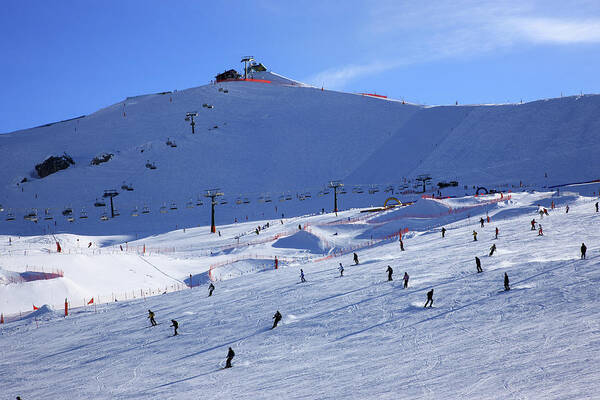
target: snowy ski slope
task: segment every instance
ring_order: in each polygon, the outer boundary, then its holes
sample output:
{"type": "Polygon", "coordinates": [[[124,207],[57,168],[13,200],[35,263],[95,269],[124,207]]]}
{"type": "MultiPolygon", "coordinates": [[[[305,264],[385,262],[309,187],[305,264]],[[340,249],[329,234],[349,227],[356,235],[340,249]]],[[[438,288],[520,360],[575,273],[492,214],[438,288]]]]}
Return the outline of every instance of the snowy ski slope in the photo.
{"type": "MultiPolygon", "coordinates": [[[[284,398],[355,399],[440,398],[503,399],[524,398],[596,398],[600,355],[598,305],[600,217],[594,208],[595,198],[564,192],[559,196],[553,193],[518,193],[492,205],[472,197],[437,201],[425,199],[419,207],[393,210],[348,224],[348,218],[363,217],[359,210],[291,219],[265,229],[260,235],[242,235],[257,224],[241,224],[224,227],[221,237],[206,234],[206,229],[171,232],[146,240],[147,247],[180,248],[170,255],[147,255],[142,257],[176,279],[184,280],[188,272],[200,275],[207,270],[206,259],[249,258],[258,253],[290,258],[278,269],[239,270],[240,264],[219,266],[232,274],[217,282],[214,295],[208,299],[206,285],[151,297],[74,309],[68,318],[43,308],[25,318],[1,325],[0,386],[6,398],[82,398],[109,399],[284,398]],[[257,239],[303,226],[305,231],[342,249],[367,244],[372,227],[398,226],[404,217],[409,225],[418,218],[420,226],[404,236],[405,252],[400,252],[397,240],[384,241],[357,251],[361,264],[352,266],[352,253],[319,261],[314,253],[315,241],[305,235],[256,244],[257,239]],[[201,252],[230,244],[237,235],[246,246],[208,257],[201,252]],[[221,370],[229,345],[236,353],[231,370],[221,370]],[[278,309],[284,316],[280,326],[270,331],[272,314],[278,309]],[[426,291],[434,289],[434,308],[423,309],[426,291]],[[529,229],[532,217],[543,225],[544,237],[529,229]],[[159,326],[151,328],[146,317],[148,308],[154,310],[159,326]],[[443,218],[443,210],[467,208],[471,211],[443,218]],[[588,246],[587,260],[579,260],[579,247],[583,241],[588,246]],[[171,318],[180,322],[180,336],[172,337],[171,318]],[[502,279],[505,272],[510,276],[511,291],[503,292],[502,279]],[[402,289],[401,277],[406,270],[411,276],[408,289],[402,289]],[[394,267],[394,282],[386,282],[386,265],[394,267]],[[476,274],[474,256],[481,257],[484,273],[476,274]],[[480,228],[478,220],[488,212],[492,222],[480,228]],[[549,215],[539,220],[538,204],[549,209],[549,215]],[[345,264],[345,277],[338,277],[338,262],[345,264]],[[305,271],[307,283],[299,284],[299,268],[305,271]],[[491,257],[486,256],[494,242],[499,250],[491,257]],[[478,230],[479,240],[473,243],[472,230],[478,230]],[[439,231],[442,225],[448,229],[443,240],[439,231]],[[499,227],[499,238],[494,240],[494,227],[499,227]],[[278,240],[288,247],[273,245],[278,240]]],[[[105,273],[126,281],[132,275],[125,267],[143,273],[132,254],[115,252],[110,264],[99,260],[107,254],[84,254],[89,266],[66,254],[61,255],[66,278],[77,269],[100,280],[105,273]],[[88,270],[98,259],[97,271],[88,270]]],[[[97,238],[106,253],[123,238],[97,238]]],[[[28,248],[32,254],[45,245],[40,238],[28,248]]]]}

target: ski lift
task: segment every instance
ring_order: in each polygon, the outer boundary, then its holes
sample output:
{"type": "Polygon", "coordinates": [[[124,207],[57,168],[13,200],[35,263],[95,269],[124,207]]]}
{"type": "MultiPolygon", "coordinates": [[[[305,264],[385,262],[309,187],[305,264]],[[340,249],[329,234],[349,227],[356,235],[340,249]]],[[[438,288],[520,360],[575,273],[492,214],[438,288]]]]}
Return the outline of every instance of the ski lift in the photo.
{"type": "Polygon", "coordinates": [[[267,196],[266,198],[265,196],[265,202],[268,203],[272,202],[271,198],[269,197],[271,196],[267,196]]]}
{"type": "Polygon", "coordinates": [[[280,196],[279,197],[279,202],[281,202],[285,201],[285,197],[286,196],[282,195],[280,196]]]}
{"type": "Polygon", "coordinates": [[[379,192],[379,188],[376,186],[371,186],[368,191],[370,195],[371,194],[374,194],[378,192],[379,192]]]}
{"type": "Polygon", "coordinates": [[[62,215],[66,217],[71,216],[73,212],[72,208],[68,207],[66,208],[62,211],[62,215]]]}
{"type": "Polygon", "coordinates": [[[172,202],[170,205],[170,210],[177,210],[178,208],[175,202],[172,202]]]}
{"type": "Polygon", "coordinates": [[[364,193],[363,189],[359,186],[355,186],[353,189],[353,193],[359,194],[364,193]]]}
{"type": "Polygon", "coordinates": [[[194,202],[190,199],[191,200],[187,202],[186,205],[187,208],[193,208],[194,206],[194,202]]]}
{"type": "Polygon", "coordinates": [[[236,200],[236,204],[239,205],[243,203],[243,201],[241,197],[238,197],[236,200]]]}
{"type": "Polygon", "coordinates": [[[249,204],[250,202],[251,201],[247,198],[244,198],[243,203],[245,204],[249,204]]]}
{"type": "Polygon", "coordinates": [[[260,195],[262,196],[259,196],[258,200],[260,203],[264,203],[265,201],[265,200],[264,196],[260,195]]]}
{"type": "Polygon", "coordinates": [[[304,193],[305,198],[311,198],[311,193],[309,192],[305,192],[307,193],[304,193]]]}
{"type": "Polygon", "coordinates": [[[142,210],[142,214],[149,214],[150,212],[150,210],[148,206],[146,205],[145,204],[142,210]]]}
{"type": "Polygon", "coordinates": [[[1,206],[3,205],[0,205],[0,212],[3,212],[4,210],[5,209],[1,206]]]}
{"type": "Polygon", "coordinates": [[[44,216],[44,220],[52,220],[53,218],[52,213],[51,215],[50,209],[45,209],[44,216]]]}
{"type": "Polygon", "coordinates": [[[131,216],[135,217],[139,216],[139,212],[137,207],[134,207],[133,212],[132,210],[131,216]]]}
{"type": "Polygon", "coordinates": [[[101,218],[100,216],[101,221],[107,221],[108,219],[108,217],[106,211],[102,213],[101,218]]]}
{"type": "Polygon", "coordinates": [[[72,221],[73,223],[75,219],[74,218],[72,215],[70,215],[67,217],[67,221],[72,223],[72,221]]]}
{"type": "Polygon", "coordinates": [[[285,198],[286,201],[288,201],[292,200],[292,197],[289,193],[285,198]]]}
{"type": "Polygon", "coordinates": [[[222,198],[220,202],[220,204],[224,205],[228,203],[228,201],[224,198],[222,198]]]}
{"type": "Polygon", "coordinates": [[[297,195],[297,197],[300,201],[304,201],[305,199],[305,198],[304,194],[301,193],[297,195]]]}
{"type": "Polygon", "coordinates": [[[79,218],[82,219],[87,219],[88,217],[86,210],[83,207],[82,210],[81,210],[79,218]]]}
{"type": "Polygon", "coordinates": [[[167,213],[167,211],[168,211],[166,206],[164,203],[160,208],[160,213],[165,214],[163,213],[167,213]]]}
{"type": "Polygon", "coordinates": [[[124,182],[121,187],[121,189],[128,191],[133,191],[134,189],[131,184],[127,184],[124,182]]]}
{"type": "Polygon", "coordinates": [[[96,199],[95,203],[94,204],[95,207],[105,207],[106,205],[106,203],[104,201],[96,199]]]}
{"type": "Polygon", "coordinates": [[[385,192],[386,193],[390,193],[390,191],[393,195],[394,191],[394,187],[391,185],[390,185],[386,187],[385,192]]]}
{"type": "Polygon", "coordinates": [[[202,206],[203,204],[203,202],[199,197],[196,202],[196,206],[202,206]]]}
{"type": "Polygon", "coordinates": [[[342,187],[339,193],[340,194],[347,194],[347,192],[345,188],[343,187],[342,187]]]}
{"type": "Polygon", "coordinates": [[[15,220],[15,216],[13,212],[9,210],[7,214],[6,221],[13,221],[15,220]]]}
{"type": "Polygon", "coordinates": [[[23,219],[33,222],[37,222],[38,220],[37,213],[37,209],[33,209],[23,217],[25,218],[23,219]]]}
{"type": "Polygon", "coordinates": [[[120,213],[117,208],[114,208],[112,213],[114,217],[119,216],[120,216],[120,213]]]}
{"type": "Polygon", "coordinates": [[[325,189],[321,192],[323,192],[323,195],[328,195],[330,193],[329,189],[325,188],[327,189],[325,189]]]}

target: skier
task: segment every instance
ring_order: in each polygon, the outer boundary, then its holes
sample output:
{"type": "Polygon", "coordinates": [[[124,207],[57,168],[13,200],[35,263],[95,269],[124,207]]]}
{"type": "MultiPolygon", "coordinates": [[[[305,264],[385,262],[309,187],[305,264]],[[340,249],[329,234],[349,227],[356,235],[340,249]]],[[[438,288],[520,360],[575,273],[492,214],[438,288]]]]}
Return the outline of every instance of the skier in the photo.
{"type": "Polygon", "coordinates": [[[405,251],[403,243],[403,240],[401,239],[399,240],[400,246],[401,251],[405,251]]]}
{"type": "Polygon", "coordinates": [[[304,273],[302,269],[300,271],[300,275],[301,281],[302,283],[306,282],[304,275],[304,273]]]}
{"type": "Polygon", "coordinates": [[[480,222],[482,229],[484,226],[484,219],[482,218],[480,218],[480,222]]]}
{"type": "Polygon", "coordinates": [[[406,271],[403,278],[404,284],[404,288],[408,288],[409,276],[406,271]]]}
{"type": "Polygon", "coordinates": [[[555,204],[553,200],[551,203],[551,209],[554,209],[555,208],[555,204]]]}
{"type": "Polygon", "coordinates": [[[386,271],[388,275],[388,281],[393,281],[392,277],[393,271],[393,270],[389,264],[386,271]]]}
{"type": "Polygon", "coordinates": [[[509,283],[509,279],[507,274],[505,271],[504,278],[504,285],[505,291],[506,291],[510,290],[509,283]]]}
{"type": "Polygon", "coordinates": [[[535,226],[536,222],[535,219],[532,219],[531,222],[531,230],[535,230],[535,226]]]}
{"type": "Polygon", "coordinates": [[[596,212],[599,212],[599,202],[596,202],[595,205],[596,212]]]}
{"type": "Polygon", "coordinates": [[[155,314],[155,313],[150,310],[148,310],[148,317],[150,320],[152,326],[156,326],[157,324],[154,318],[155,314]]]}
{"type": "Polygon", "coordinates": [[[586,252],[587,248],[584,243],[582,243],[581,248],[581,259],[586,259],[586,252]]]}
{"type": "Polygon", "coordinates": [[[226,368],[230,368],[232,367],[231,362],[235,355],[235,354],[231,347],[230,346],[228,352],[227,356],[225,369],[226,368]]]}
{"type": "Polygon", "coordinates": [[[338,270],[340,271],[340,277],[344,277],[343,276],[344,269],[342,264],[340,261],[339,266],[338,270]]]}
{"type": "Polygon", "coordinates": [[[546,216],[550,215],[548,213],[548,210],[545,208],[543,208],[543,212],[546,216]]]}
{"type": "Polygon", "coordinates": [[[483,272],[482,268],[481,267],[481,262],[479,258],[479,257],[476,256],[475,259],[476,263],[477,273],[479,273],[483,272]]]}
{"type": "Polygon", "coordinates": [[[473,241],[477,241],[477,233],[474,229],[473,232],[473,241]]]}
{"type": "Polygon", "coordinates": [[[543,236],[543,232],[542,225],[540,224],[537,226],[539,227],[538,232],[538,236],[543,236]]]}
{"type": "Polygon", "coordinates": [[[356,265],[360,264],[359,263],[358,257],[357,253],[353,253],[353,258],[356,265]]]}
{"type": "Polygon", "coordinates": [[[499,230],[497,226],[495,229],[495,239],[496,239],[498,238],[499,230]]]}
{"type": "Polygon", "coordinates": [[[442,235],[442,239],[443,238],[445,237],[445,233],[446,231],[445,227],[442,227],[441,231],[442,235]]]}
{"type": "Polygon", "coordinates": [[[209,293],[208,296],[209,297],[211,297],[213,292],[215,288],[215,287],[212,282],[211,282],[208,288],[209,293]]]}
{"type": "Polygon", "coordinates": [[[497,245],[493,244],[490,249],[489,257],[490,256],[491,257],[494,253],[496,250],[496,246],[497,245]]]}
{"type": "Polygon", "coordinates": [[[177,336],[178,334],[177,330],[178,328],[178,322],[176,320],[172,319],[171,321],[172,323],[171,327],[175,328],[174,329],[174,335],[172,336],[177,336]]]}
{"type": "Polygon", "coordinates": [[[278,311],[277,310],[273,317],[274,321],[273,325],[271,329],[273,329],[277,326],[279,322],[282,318],[282,316],[280,312],[278,311]]]}
{"type": "Polygon", "coordinates": [[[427,300],[424,306],[424,308],[426,308],[428,304],[431,309],[433,302],[433,295],[434,289],[431,289],[431,290],[427,292],[427,300]]]}
{"type": "Polygon", "coordinates": [[[566,213],[570,212],[569,211],[569,207],[570,206],[566,205],[566,213]]]}

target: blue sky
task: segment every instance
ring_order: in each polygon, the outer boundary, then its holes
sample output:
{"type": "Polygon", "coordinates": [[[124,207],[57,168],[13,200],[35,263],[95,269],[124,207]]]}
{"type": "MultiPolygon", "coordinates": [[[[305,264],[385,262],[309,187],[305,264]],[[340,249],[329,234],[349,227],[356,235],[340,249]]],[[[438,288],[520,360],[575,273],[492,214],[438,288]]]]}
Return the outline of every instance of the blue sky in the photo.
{"type": "Polygon", "coordinates": [[[133,95],[198,86],[208,83],[216,74],[230,68],[239,68],[241,55],[253,55],[273,71],[295,79],[332,89],[353,92],[373,92],[424,104],[483,103],[518,102],[581,93],[600,93],[600,1],[463,0],[403,1],[288,1],[284,0],[230,1],[44,1],[2,0],[0,15],[0,79],[3,94],[0,98],[0,129],[3,133],[90,113],[133,95]]]}

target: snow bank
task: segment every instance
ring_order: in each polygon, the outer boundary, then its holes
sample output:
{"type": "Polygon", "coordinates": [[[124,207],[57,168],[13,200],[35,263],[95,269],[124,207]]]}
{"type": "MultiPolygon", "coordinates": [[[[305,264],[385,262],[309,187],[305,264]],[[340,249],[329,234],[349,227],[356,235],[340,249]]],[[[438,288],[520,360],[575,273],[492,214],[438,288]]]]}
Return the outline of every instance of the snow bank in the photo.
{"type": "Polygon", "coordinates": [[[323,240],[314,234],[300,229],[298,232],[290,236],[279,239],[271,246],[278,248],[285,248],[301,250],[313,253],[321,254],[328,251],[329,248],[323,240]]]}

